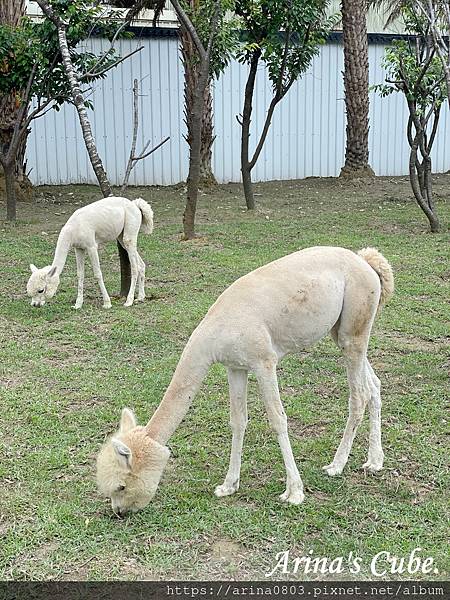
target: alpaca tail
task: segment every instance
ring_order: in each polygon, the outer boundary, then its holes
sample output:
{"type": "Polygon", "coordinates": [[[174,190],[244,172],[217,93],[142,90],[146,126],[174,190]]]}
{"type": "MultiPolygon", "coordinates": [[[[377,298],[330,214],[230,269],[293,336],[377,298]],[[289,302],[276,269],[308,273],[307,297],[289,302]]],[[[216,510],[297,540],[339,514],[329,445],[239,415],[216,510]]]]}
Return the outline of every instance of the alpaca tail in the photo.
{"type": "Polygon", "coordinates": [[[142,213],[142,221],[140,231],[145,234],[151,234],[153,230],[153,211],[150,205],[145,201],[141,198],[136,198],[133,202],[142,213]]]}
{"type": "Polygon", "coordinates": [[[380,308],[386,303],[393,294],[394,290],[394,279],[392,267],[386,259],[377,249],[368,247],[363,249],[358,252],[358,255],[366,261],[379,276],[381,284],[381,293],[379,307],[380,308]]]}

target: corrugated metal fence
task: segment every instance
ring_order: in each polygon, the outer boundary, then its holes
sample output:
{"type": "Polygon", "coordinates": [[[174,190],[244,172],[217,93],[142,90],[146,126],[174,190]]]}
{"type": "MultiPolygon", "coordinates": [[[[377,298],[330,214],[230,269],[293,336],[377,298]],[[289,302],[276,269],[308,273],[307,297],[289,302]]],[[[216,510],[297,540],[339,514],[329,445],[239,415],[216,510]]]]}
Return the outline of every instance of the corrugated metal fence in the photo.
{"type": "MultiPolygon", "coordinates": [[[[141,81],[139,149],[150,137],[154,146],[166,135],[171,139],[163,147],[137,166],[130,180],[131,185],[174,184],[186,179],[188,167],[188,148],[183,136],[185,129],[183,121],[183,75],[176,37],[121,40],[118,48],[122,56],[142,44],[144,49],[112,71],[104,81],[95,84],[92,94],[95,110],[91,116],[98,148],[112,183],[117,185],[122,183],[130,148],[132,131],[132,87],[134,77],[141,81]]],[[[344,95],[342,78],[343,62],[341,43],[332,42],[324,46],[305,76],[294,85],[276,110],[264,149],[253,172],[254,181],[303,178],[309,176],[337,176],[344,161],[345,133],[344,95]]],[[[34,123],[28,146],[28,168],[32,170],[30,176],[34,184],[97,183],[88,161],[74,107],[66,106],[59,112],[52,111],[34,123]]],[[[214,86],[214,113],[216,137],[213,156],[213,169],[218,182],[240,181],[240,127],[235,117],[241,112],[247,70],[234,61],[214,86]]],[[[409,152],[405,134],[407,111],[404,98],[398,93],[383,99],[371,93],[370,124],[370,163],[378,175],[399,175],[407,173],[409,152]]],[[[445,143],[450,137],[450,119],[445,105],[435,145],[433,171],[440,172],[450,169],[450,151],[445,143]]],[[[253,120],[253,142],[262,127],[271,92],[263,67],[258,73],[253,120]]],[[[381,62],[385,47],[380,44],[370,44],[369,51],[371,84],[384,82],[381,62]]],[[[89,47],[97,53],[108,46],[106,40],[94,39],[89,41],[89,47]]]]}

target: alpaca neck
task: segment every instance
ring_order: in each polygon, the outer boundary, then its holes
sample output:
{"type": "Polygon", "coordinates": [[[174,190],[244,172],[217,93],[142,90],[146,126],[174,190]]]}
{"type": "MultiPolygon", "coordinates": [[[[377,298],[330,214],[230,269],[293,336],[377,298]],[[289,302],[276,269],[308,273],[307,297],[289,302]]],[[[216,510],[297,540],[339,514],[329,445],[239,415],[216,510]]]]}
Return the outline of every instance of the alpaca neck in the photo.
{"type": "Polygon", "coordinates": [[[208,345],[194,332],[185,348],[169,385],[159,406],[150,420],[146,427],[148,436],[164,445],[174,432],[185,416],[212,362],[208,357],[208,345]]]}
{"type": "Polygon", "coordinates": [[[70,236],[67,231],[63,228],[60,233],[55,250],[52,266],[56,266],[56,274],[60,275],[65,265],[67,258],[67,256],[71,248],[71,241],[70,236]]]}

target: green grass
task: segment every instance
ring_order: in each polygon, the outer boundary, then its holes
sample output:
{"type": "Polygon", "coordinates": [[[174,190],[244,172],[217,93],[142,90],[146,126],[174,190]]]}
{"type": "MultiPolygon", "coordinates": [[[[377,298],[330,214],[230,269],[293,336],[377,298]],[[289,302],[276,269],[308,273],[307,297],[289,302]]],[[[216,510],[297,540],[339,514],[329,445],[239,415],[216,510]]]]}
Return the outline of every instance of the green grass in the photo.
{"type": "MultiPolygon", "coordinates": [[[[448,425],[445,410],[449,356],[449,295],[448,176],[440,176],[436,185],[444,234],[430,235],[403,179],[381,179],[366,188],[327,179],[257,185],[259,208],[253,215],[244,212],[240,186],[223,186],[199,198],[198,230],[206,237],[189,243],[179,243],[180,219],[184,199],[183,188],[131,190],[152,202],[156,218],[155,235],[140,237],[141,254],[147,262],[147,302],[125,309],[116,297],[110,311],[102,311],[100,294],[88,269],[85,304],[81,312],[71,309],[76,293],[75,259],[70,255],[57,297],[41,310],[32,309],[24,293],[30,262],[49,265],[59,229],[74,208],[68,201],[84,202],[97,196],[93,187],[45,188],[46,202],[20,206],[17,226],[0,223],[0,377],[1,387],[0,450],[0,579],[55,579],[260,578],[275,565],[275,553],[289,549],[293,558],[312,551],[318,557],[361,556],[365,578],[371,558],[382,549],[403,557],[419,546],[423,557],[433,556],[441,579],[448,576],[447,536],[448,530],[448,425]],[[226,473],[230,444],[226,376],[223,366],[214,366],[188,415],[171,440],[172,457],[154,501],[146,510],[121,520],[112,517],[108,504],[97,496],[94,479],[94,458],[105,436],[116,427],[122,407],[131,406],[142,423],[148,419],[162,397],[187,338],[218,294],[237,278],[256,267],[299,248],[321,244],[345,246],[356,250],[366,245],[376,245],[394,265],[397,292],[376,323],[370,345],[370,359],[382,382],[385,469],[376,476],[365,475],[360,468],[366,457],[368,428],[366,420],[358,433],[347,468],[341,477],[328,478],[321,469],[333,456],[346,420],[347,388],[342,357],[329,339],[306,352],[283,360],[279,369],[280,387],[288,416],[292,445],[305,484],[306,500],[299,508],[279,503],[284,481],[282,458],[266,419],[253,378],[249,390],[249,424],[244,450],[240,491],[232,497],[216,500],[212,491],[226,473]]],[[[111,292],[118,289],[119,277],[115,245],[108,245],[101,256],[106,285],[111,292]]]]}

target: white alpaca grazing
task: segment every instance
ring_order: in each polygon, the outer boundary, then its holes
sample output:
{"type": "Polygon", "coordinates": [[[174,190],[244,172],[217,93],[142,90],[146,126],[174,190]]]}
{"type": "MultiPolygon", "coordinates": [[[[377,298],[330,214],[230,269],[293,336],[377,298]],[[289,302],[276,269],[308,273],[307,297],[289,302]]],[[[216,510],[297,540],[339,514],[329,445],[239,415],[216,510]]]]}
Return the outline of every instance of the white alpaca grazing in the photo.
{"type": "Polygon", "coordinates": [[[285,355],[297,352],[312,345],[329,333],[342,351],[346,360],[349,388],[349,414],[343,437],[331,464],[323,467],[328,475],[339,475],[347,462],[355,434],[367,404],[369,408],[370,424],[368,459],[363,467],[372,473],[382,468],[380,383],[367,359],[368,340],[377,310],[393,293],[394,281],[390,265],[378,251],[368,248],[356,254],[343,248],[315,247],[294,253],[260,268],[241,278],[224,291],[192,334],[183,352],[170,384],[159,407],[145,427],[137,426],[133,414],[127,408],[123,411],[119,431],[105,443],[97,458],[97,479],[100,492],[111,499],[113,511],[118,514],[145,507],[155,493],[170,453],[165,444],[183,419],[211,364],[219,362],[227,366],[231,409],[232,446],[229,468],[223,484],[215,489],[217,497],[235,493],[239,486],[242,447],[247,420],[247,381],[249,370],[256,376],[271,426],[277,435],[286,470],[286,490],[281,496],[281,500],[297,505],[304,500],[303,485],[294,458],[288,436],[287,419],[280,400],[276,369],[278,363],[285,355]]]}
{"type": "Polygon", "coordinates": [[[111,300],[105,287],[99,261],[98,248],[100,244],[117,239],[128,253],[131,269],[131,283],[125,306],[131,306],[134,301],[136,282],[138,286],[137,300],[141,301],[145,299],[145,264],[137,250],[137,240],[139,231],[148,234],[153,232],[153,212],[149,204],[140,198],[133,201],[120,197],[107,197],[83,207],[74,212],[62,229],[59,235],[52,265],[39,269],[32,264],[30,265],[31,273],[27,286],[27,292],[31,299],[32,306],[42,307],[47,300],[54,296],[59,285],[59,279],[71,247],[75,248],[78,280],[78,294],[74,308],[79,309],[83,306],[84,272],[85,257],[87,253],[92,264],[94,274],[99,284],[103,299],[103,308],[111,308],[111,300]]]}

